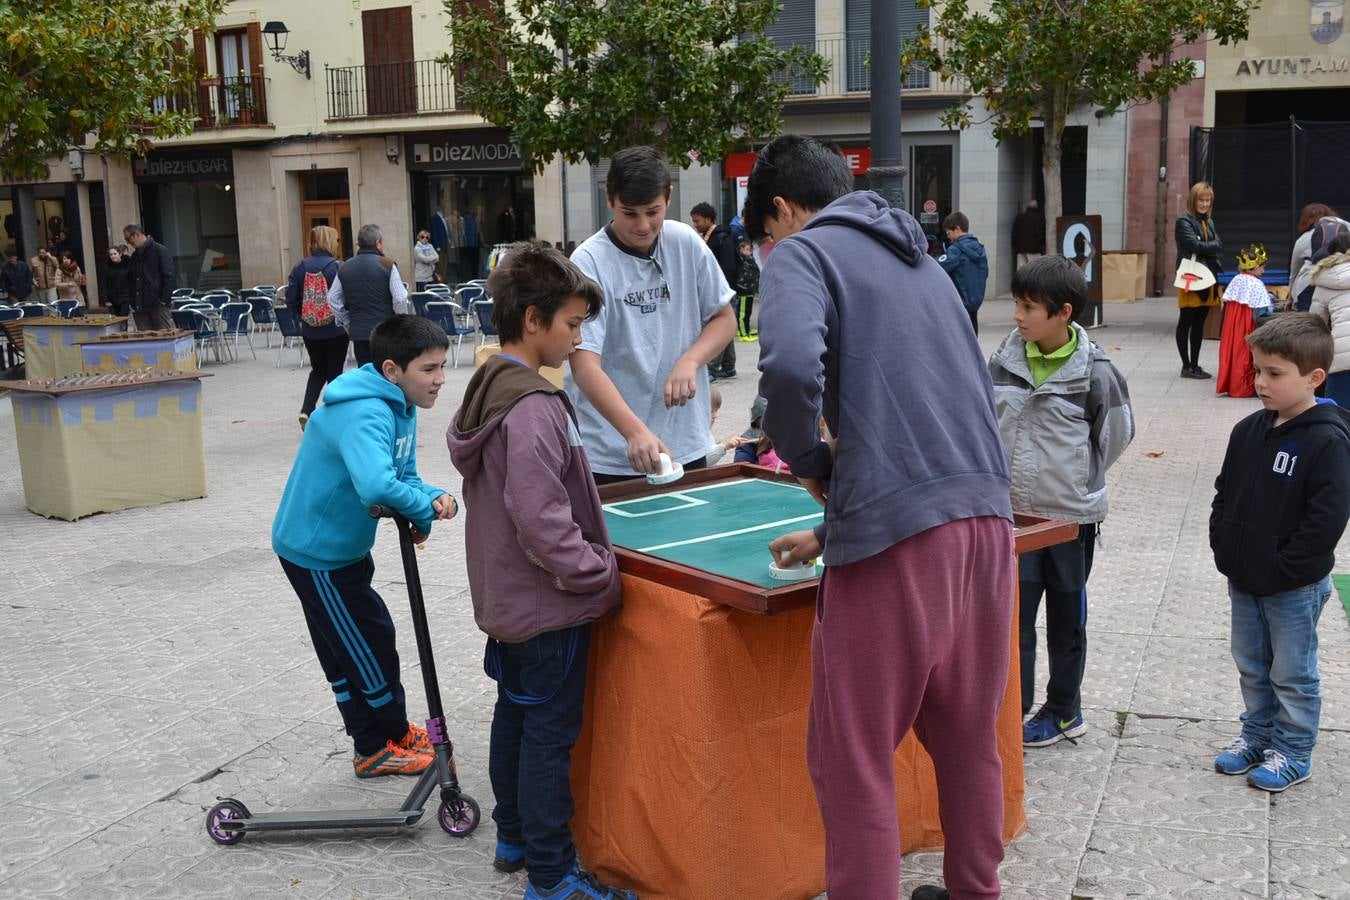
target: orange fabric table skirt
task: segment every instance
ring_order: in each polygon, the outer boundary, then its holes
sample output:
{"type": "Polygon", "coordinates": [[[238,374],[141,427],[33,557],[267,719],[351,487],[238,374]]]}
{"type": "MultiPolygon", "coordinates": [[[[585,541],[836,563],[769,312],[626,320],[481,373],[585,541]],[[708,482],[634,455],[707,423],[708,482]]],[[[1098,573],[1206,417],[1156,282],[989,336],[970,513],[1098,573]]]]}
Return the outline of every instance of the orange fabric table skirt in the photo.
{"type": "MultiPolygon", "coordinates": [[[[644,898],[810,898],[824,890],[824,833],[806,763],[806,731],[811,682],[810,639],[815,607],[802,607],[772,616],[726,606],[647,579],[624,574],[624,609],[593,628],[583,732],[573,755],[572,784],[577,810],[571,825],[584,863],[606,881],[634,889],[644,898]]],[[[942,847],[933,763],[911,732],[895,755],[902,852],[942,847]]],[[[1014,617],[1008,682],[997,725],[1005,796],[1004,841],[1012,840],[1025,826],[1017,631],[1014,617]]]]}

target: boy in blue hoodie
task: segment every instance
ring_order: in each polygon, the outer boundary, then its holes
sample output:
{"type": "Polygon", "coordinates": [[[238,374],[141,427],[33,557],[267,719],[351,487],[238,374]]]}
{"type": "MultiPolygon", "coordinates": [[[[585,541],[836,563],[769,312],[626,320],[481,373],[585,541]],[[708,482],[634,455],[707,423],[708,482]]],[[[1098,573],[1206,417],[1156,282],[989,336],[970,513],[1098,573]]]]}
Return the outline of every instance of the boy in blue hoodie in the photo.
{"type": "Polygon", "coordinates": [[[452,518],[457,503],[446,491],[421,482],[415,459],[417,408],[431,409],[445,380],[443,370],[450,341],[440,327],[427,318],[397,314],[381,323],[371,335],[372,361],[329,382],[323,403],[310,418],[272,526],[272,546],[302,605],[313,644],[355,748],[353,763],[358,778],[421,773],[435,758],[424,728],[408,723],[393,622],[382,598],[371,586],[374,566],[371,554],[377,523],[367,511],[375,503],[393,508],[410,521],[424,541],[434,519],[452,518]]]}
{"type": "Polygon", "coordinates": [[[973,328],[978,335],[978,311],[984,299],[988,275],[988,263],[986,251],[981,242],[969,233],[970,226],[968,218],[958,211],[950,214],[943,220],[943,227],[950,244],[937,261],[949,275],[956,286],[973,328]]]}
{"type": "Polygon", "coordinates": [[[471,379],[446,438],[454,465],[463,475],[467,511],[466,556],[476,623],[488,636],[484,666],[498,683],[491,733],[489,771],[497,806],[492,813],[498,830],[494,867],[507,873],[529,868],[524,900],[633,900],[633,893],[605,885],[580,868],[568,823],[575,811],[569,782],[570,752],[581,730],[591,623],[620,607],[620,577],[593,477],[568,397],[539,374],[540,366],[561,367],[583,339],[582,323],[595,317],[603,307],[601,288],[561,253],[543,244],[516,244],[487,281],[494,302],[493,323],[501,337],[503,351],[485,362],[471,379]]]}
{"type": "MultiPolygon", "coordinates": [[[[943,871],[953,896],[995,899],[1002,856],[1003,787],[995,726],[1008,674],[1014,563],[1008,465],[994,412],[990,379],[957,292],[927,251],[927,239],[917,221],[873,192],[853,192],[850,168],[837,151],[812,138],[787,134],[763,149],[749,179],[743,219],[751,239],[777,241],[761,275],[760,391],[767,400],[762,425],[781,459],[826,509],[823,526],[774,539],[769,549],[783,563],[822,556],[827,569],[819,590],[812,641],[812,690],[807,739],[808,766],[825,827],[827,892],[832,897],[895,898],[900,862],[893,754],[912,727],[934,761],[946,848],[943,871]],[[835,442],[821,438],[821,413],[835,442]]],[[[914,897],[944,897],[946,890],[925,884],[914,897]]]]}

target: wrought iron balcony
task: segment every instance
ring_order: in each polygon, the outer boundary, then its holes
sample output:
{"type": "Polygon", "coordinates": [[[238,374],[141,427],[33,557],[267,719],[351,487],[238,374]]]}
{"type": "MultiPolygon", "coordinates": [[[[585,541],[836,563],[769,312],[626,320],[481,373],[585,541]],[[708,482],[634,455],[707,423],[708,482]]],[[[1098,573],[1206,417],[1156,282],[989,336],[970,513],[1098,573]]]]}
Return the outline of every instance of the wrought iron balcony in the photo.
{"type": "Polygon", "coordinates": [[[154,108],[158,111],[190,112],[197,117],[195,131],[227,127],[244,127],[269,124],[267,99],[269,78],[240,75],[232,77],[207,77],[200,82],[195,90],[155,98],[154,108]]]}
{"type": "MultiPolygon", "coordinates": [[[[819,86],[812,86],[808,80],[790,71],[780,73],[779,79],[790,84],[789,99],[839,97],[870,93],[870,61],[871,43],[869,31],[837,35],[819,37],[814,43],[814,51],[829,60],[830,67],[826,80],[819,86]]],[[[966,91],[966,82],[963,78],[942,79],[917,64],[904,73],[903,90],[958,94],[966,91]]]]}
{"type": "Polygon", "coordinates": [[[347,119],[386,116],[406,116],[431,113],[445,113],[463,110],[456,103],[452,71],[435,59],[402,62],[325,68],[327,87],[327,115],[329,119],[347,119]]]}

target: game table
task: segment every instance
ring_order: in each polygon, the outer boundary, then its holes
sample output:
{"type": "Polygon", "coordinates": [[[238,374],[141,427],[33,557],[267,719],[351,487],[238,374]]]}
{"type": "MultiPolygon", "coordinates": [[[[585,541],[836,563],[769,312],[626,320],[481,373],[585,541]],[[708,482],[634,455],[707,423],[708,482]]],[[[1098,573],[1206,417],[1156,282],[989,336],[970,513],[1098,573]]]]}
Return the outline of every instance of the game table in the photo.
{"type": "MultiPolygon", "coordinates": [[[[804,757],[811,681],[810,639],[818,579],[784,584],[768,577],[770,539],[821,522],[823,510],[790,475],[743,463],[689,472],[678,483],[654,488],[641,479],[599,489],[623,578],[624,606],[619,613],[596,624],[592,635],[584,726],[573,756],[572,783],[577,810],[571,824],[583,861],[604,879],[636,890],[643,898],[810,898],[824,890],[824,834],[804,757]]],[[[903,852],[942,847],[933,764],[911,733],[895,756],[903,852]]],[[[998,724],[1005,793],[1005,841],[1024,829],[1020,686],[1014,617],[1009,675],[998,724]]],[[[1016,532],[1018,553],[1070,540],[1078,535],[1075,524],[1018,516],[1016,532]]]]}
{"type": "Polygon", "coordinates": [[[39,515],[75,521],[90,514],[206,496],[206,484],[202,429],[202,372],[148,371],[93,374],[78,373],[69,377],[0,382],[10,392],[26,507],[39,515]]]}
{"type": "Polygon", "coordinates": [[[84,363],[79,343],[105,335],[124,331],[129,317],[107,316],[82,316],[73,318],[39,317],[18,320],[22,330],[25,359],[25,374],[28,379],[56,378],[69,373],[82,371],[84,363]]]}
{"type": "Polygon", "coordinates": [[[194,332],[178,329],[125,332],[102,335],[91,339],[78,341],[82,359],[81,371],[103,373],[143,369],[154,369],[165,371],[191,372],[198,370],[194,332]]]}

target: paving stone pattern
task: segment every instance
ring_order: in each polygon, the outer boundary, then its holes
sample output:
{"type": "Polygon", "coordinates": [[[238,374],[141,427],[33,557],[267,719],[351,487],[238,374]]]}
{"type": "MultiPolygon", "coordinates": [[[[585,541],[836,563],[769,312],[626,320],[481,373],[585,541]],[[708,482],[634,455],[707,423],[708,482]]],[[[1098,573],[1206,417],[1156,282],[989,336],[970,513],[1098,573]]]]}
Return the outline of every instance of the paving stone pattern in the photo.
{"type": "MultiPolygon", "coordinates": [[[[241,797],[254,810],[382,806],[401,799],[409,780],[360,782],[353,778],[348,742],[307,638],[299,608],[269,547],[269,525],[300,434],[296,419],[308,370],[261,348],[258,359],[211,367],[205,390],[208,498],[64,522],[44,520],[25,510],[10,405],[0,399],[0,767],[0,897],[519,897],[525,879],[492,871],[493,827],[485,756],[494,687],[481,670],[482,638],[473,623],[464,568],[462,520],[439,526],[420,560],[449,725],[464,786],[483,806],[484,824],[467,840],[451,840],[430,818],[406,832],[252,836],[233,848],[219,848],[203,833],[204,812],[221,796],[241,797]]],[[[1205,532],[1213,482],[1229,431],[1258,401],[1215,398],[1212,381],[1181,380],[1173,337],[1175,303],[1157,300],[1106,307],[1109,326],[1093,333],[1129,380],[1139,435],[1110,476],[1112,503],[1090,588],[1090,647],[1084,691],[1087,736],[1026,754],[1028,830],[1009,847],[1001,875],[1008,898],[1347,898],[1350,891],[1350,629],[1338,603],[1329,604],[1321,622],[1324,711],[1313,780],[1274,797],[1211,771],[1211,758],[1234,735],[1241,700],[1227,644],[1228,606],[1223,581],[1213,569],[1205,532]]],[[[399,624],[410,713],[421,719],[424,708],[395,537],[385,525],[376,546],[377,581],[399,624]]],[[[459,493],[441,437],[473,369],[451,370],[438,407],[423,416],[418,452],[423,477],[459,493]]],[[[757,344],[738,343],[740,377],[726,383],[718,436],[745,428],[754,391],[757,344]]],[[[904,859],[903,893],[941,874],[941,853],[922,853],[904,859]]],[[[1006,334],[1012,307],[1006,300],[987,304],[981,314],[986,353],[1006,334]]],[[[1201,363],[1216,372],[1217,344],[1208,342],[1201,363]]]]}

